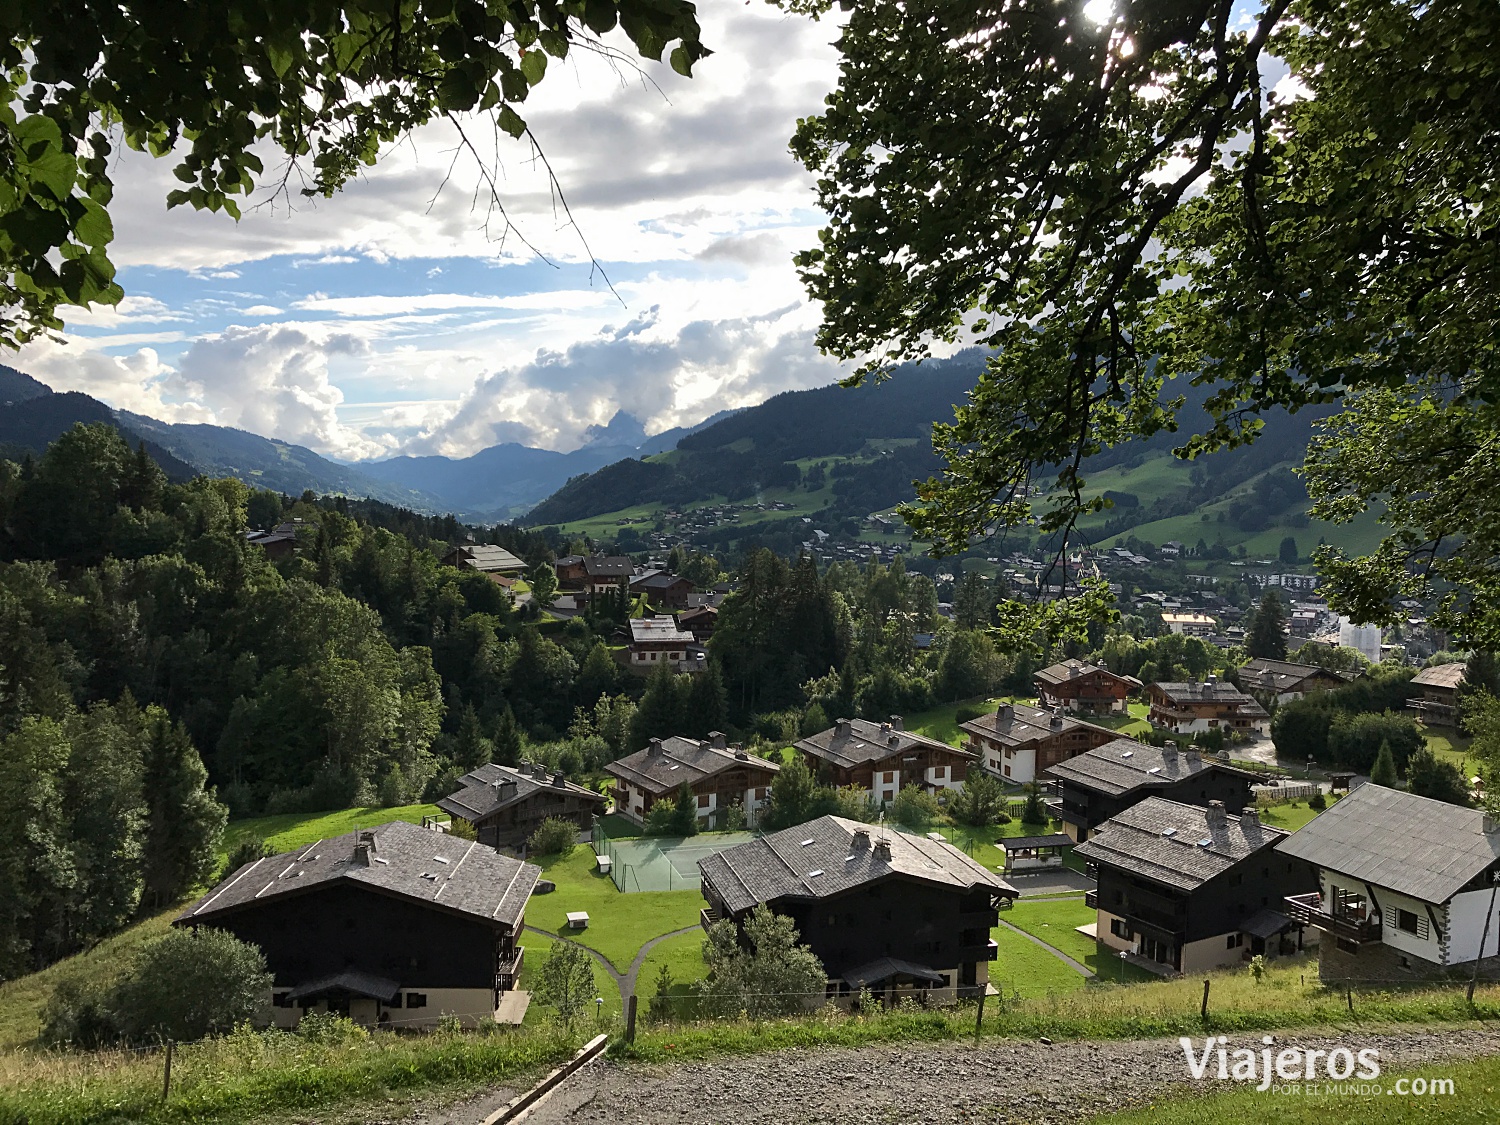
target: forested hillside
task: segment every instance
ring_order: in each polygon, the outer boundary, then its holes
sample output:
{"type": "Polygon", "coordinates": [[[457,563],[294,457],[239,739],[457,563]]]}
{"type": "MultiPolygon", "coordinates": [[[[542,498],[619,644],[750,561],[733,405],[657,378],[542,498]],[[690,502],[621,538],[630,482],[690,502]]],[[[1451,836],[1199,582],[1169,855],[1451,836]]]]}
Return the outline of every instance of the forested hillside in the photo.
{"type": "Polygon", "coordinates": [[[836,385],[809,391],[787,392],[681,439],[674,451],[646,460],[624,460],[570,482],[525,516],[529,525],[565,523],[639,504],[683,505],[717,496],[733,501],[753,496],[760,490],[798,485],[804,474],[797,461],[812,458],[847,458],[859,452],[870,439],[915,439],[894,445],[882,460],[834,471],[832,516],[863,515],[910,497],[910,482],[939,468],[929,443],[932,421],[950,419],[954,403],[962,399],[974,382],[983,363],[983,354],[973,349],[952,358],[899,369],[889,381],[849,390],[836,385]]]}

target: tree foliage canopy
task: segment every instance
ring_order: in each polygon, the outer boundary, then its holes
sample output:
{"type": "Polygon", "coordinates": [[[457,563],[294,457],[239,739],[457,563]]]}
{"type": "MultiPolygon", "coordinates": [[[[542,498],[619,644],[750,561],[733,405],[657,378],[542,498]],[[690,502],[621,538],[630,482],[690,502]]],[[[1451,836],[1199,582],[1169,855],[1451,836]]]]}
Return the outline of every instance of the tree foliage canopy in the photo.
{"type": "Polygon", "coordinates": [[[496,0],[347,0],[282,3],[228,2],[189,6],[161,0],[106,6],[81,0],[14,0],[0,7],[0,302],[0,342],[14,346],[60,325],[58,304],[115,303],[122,297],[107,250],[113,238],[111,153],[121,146],[179,159],[173,171],[183,186],[168,194],[167,203],[239,215],[239,204],[267,174],[260,154],[276,149],[286,161],[267,178],[310,195],[329,196],[408,132],[435,119],[492,113],[495,127],[517,138],[530,135],[517,109],[549,68],[576,48],[627,58],[600,38],[618,26],[636,52],[685,74],[704,55],[694,5],[686,0],[551,0],[512,5],[496,0]]]}
{"type": "Polygon", "coordinates": [[[1349,558],[1329,546],[1317,552],[1334,605],[1360,620],[1391,620],[1393,598],[1439,576],[1457,583],[1439,622],[1480,640],[1500,634],[1500,566],[1494,553],[1500,437],[1495,347],[1500,328],[1496,142],[1500,121],[1500,8],[1483,1],[1355,0],[1164,4],[1124,0],[1099,19],[1083,4],[874,0],[854,6],[843,34],[841,82],[822,113],[801,121],[792,147],[817,180],[828,226],[798,261],[809,291],[824,307],[820,346],[861,364],[856,379],[966,337],[998,350],[954,422],[934,431],[949,472],[922,485],[908,518],[942,553],[963,549],[973,534],[1026,524],[1039,503],[1042,530],[1062,529],[1107,503],[1084,480],[1084,459],[1110,446],[1179,427],[1184,380],[1207,388],[1209,423],[1181,440],[1182,456],[1254,441],[1267,411],[1345,404],[1314,445],[1307,476],[1318,517],[1344,521],[1382,500],[1389,536],[1370,557],[1349,558]],[[1052,486],[1027,492],[1037,478],[1056,475],[1052,486]]]}

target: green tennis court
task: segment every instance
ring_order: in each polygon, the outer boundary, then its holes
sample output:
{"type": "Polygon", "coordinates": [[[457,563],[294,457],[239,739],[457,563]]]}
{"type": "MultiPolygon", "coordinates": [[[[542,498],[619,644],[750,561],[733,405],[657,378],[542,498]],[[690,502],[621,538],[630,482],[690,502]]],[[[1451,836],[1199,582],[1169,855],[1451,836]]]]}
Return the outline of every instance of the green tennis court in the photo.
{"type": "Polygon", "coordinates": [[[597,853],[610,856],[611,876],[619,890],[628,893],[649,891],[696,890],[701,886],[697,865],[698,860],[756,838],[751,832],[716,832],[688,838],[646,837],[611,839],[596,829],[594,846],[597,853]]]}

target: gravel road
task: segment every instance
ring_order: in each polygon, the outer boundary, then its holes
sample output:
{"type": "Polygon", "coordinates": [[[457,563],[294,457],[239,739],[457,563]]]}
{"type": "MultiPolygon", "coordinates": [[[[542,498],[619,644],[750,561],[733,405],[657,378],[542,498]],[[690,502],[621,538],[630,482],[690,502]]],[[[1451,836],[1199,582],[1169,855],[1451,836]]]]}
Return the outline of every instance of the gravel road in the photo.
{"type": "MultiPolygon", "coordinates": [[[[1172,1085],[1189,1082],[1181,1046],[1174,1040],[1043,1044],[989,1039],[978,1046],[957,1043],[778,1052],[755,1056],[658,1066],[600,1061],[579,1072],[524,1119],[525,1125],[896,1125],[1075,1125],[1082,1116],[1123,1108],[1162,1096],[1172,1085]]],[[[1386,1072],[1445,1058],[1500,1053],[1500,1029],[1443,1028],[1438,1030],[1371,1033],[1356,1029],[1343,1036],[1289,1034],[1277,1037],[1277,1045],[1376,1047],[1386,1072]]],[[[425,1125],[476,1125],[501,1101],[493,1096],[424,1114],[425,1125]]],[[[1262,1048],[1259,1035],[1236,1035],[1228,1046],[1262,1048]]]]}

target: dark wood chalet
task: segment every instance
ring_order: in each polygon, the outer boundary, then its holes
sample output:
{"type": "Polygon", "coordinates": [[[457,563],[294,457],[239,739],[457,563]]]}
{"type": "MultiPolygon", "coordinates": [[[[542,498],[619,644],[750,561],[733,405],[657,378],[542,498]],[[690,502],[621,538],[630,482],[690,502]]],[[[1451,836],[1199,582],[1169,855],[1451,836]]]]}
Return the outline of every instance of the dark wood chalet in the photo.
{"type": "Polygon", "coordinates": [[[961,724],[968,737],[965,748],[977,755],[985,769],[1012,784],[1026,784],[1058,763],[1116,739],[1114,731],[1071,717],[1060,708],[1048,710],[1023,704],[1001,704],[995,712],[961,724]]]}
{"type": "Polygon", "coordinates": [[[258,860],[240,868],[173,921],[176,926],[220,928],[261,947],[274,982],[268,1002],[274,1024],[293,1028],[308,1011],[337,1011],[363,1024],[405,1028],[431,1027],[451,1015],[470,1028],[496,1022],[504,994],[513,988],[525,951],[519,942],[527,904],[541,869],[502,855],[483,845],[401,821],[318,841],[294,852],[258,860]]]}
{"type": "Polygon", "coordinates": [[[1151,684],[1148,690],[1150,703],[1149,720],[1153,726],[1181,735],[1188,735],[1215,731],[1252,738],[1264,733],[1269,720],[1269,714],[1258,700],[1210,674],[1203,682],[1159,682],[1151,684]]]}
{"type": "Polygon", "coordinates": [[[798,741],[794,747],[802,753],[810,769],[829,784],[840,787],[856,786],[869,792],[878,804],[891,800],[904,788],[913,784],[931,791],[961,788],[970,766],[978,760],[977,754],[903,729],[903,718],[893,715],[888,723],[859,719],[841,719],[834,727],[798,741]]]}
{"type": "Polygon", "coordinates": [[[845,994],[867,988],[889,1000],[914,991],[936,1000],[976,995],[987,986],[997,947],[990,937],[1002,901],[1016,897],[1015,888],[950,844],[827,815],[701,859],[704,927],[726,918],[742,927],[749,912],[761,903],[794,921],[800,938],[823,961],[832,994],[845,994]]]}
{"type": "Polygon", "coordinates": [[[673,610],[686,610],[689,606],[689,597],[696,589],[693,582],[683,577],[658,570],[646,572],[631,578],[629,588],[631,595],[644,595],[651,606],[673,610]]]}
{"type": "Polygon", "coordinates": [[[1143,688],[1141,681],[1133,677],[1118,676],[1107,669],[1071,659],[1043,669],[1034,674],[1033,682],[1043,708],[1061,707],[1066,710],[1087,713],[1125,712],[1128,695],[1143,688]]]}
{"type": "Polygon", "coordinates": [[[1308,864],[1277,853],[1274,847],[1289,834],[1261,823],[1253,807],[1231,816],[1217,800],[1204,807],[1151,796],[1107,820],[1073,854],[1085,860],[1098,885],[1085,902],[1096,909],[1096,940],[1162,975],[1201,972],[1238,963],[1258,954],[1271,958],[1302,950],[1306,932],[1284,912],[1284,898],[1317,887],[1316,873],[1308,864]]]}
{"type": "Polygon", "coordinates": [[[460,569],[488,574],[519,574],[525,570],[525,563],[506,549],[493,544],[468,544],[455,547],[443,557],[443,564],[460,569]]]}
{"type": "Polygon", "coordinates": [[[1265,658],[1253,658],[1240,667],[1235,675],[1239,687],[1267,705],[1273,701],[1280,703],[1298,699],[1312,691],[1327,690],[1342,686],[1354,678],[1353,674],[1339,674],[1318,666],[1265,658]]]}
{"type": "Polygon", "coordinates": [[[1172,746],[1154,747],[1127,739],[1118,739],[1051,767],[1047,774],[1058,783],[1059,797],[1053,812],[1063,821],[1066,833],[1081,844],[1097,826],[1152,795],[1183,803],[1206,806],[1213,800],[1234,811],[1255,805],[1251,789],[1255,776],[1191,749],[1182,751],[1172,746]]]}
{"type": "Polygon", "coordinates": [[[543,820],[553,817],[571,821],[582,831],[590,830],[594,816],[603,814],[609,800],[603,795],[568,781],[560,774],[549,774],[544,766],[528,764],[509,766],[487,764],[459,778],[461,789],[436,803],[453,817],[473,825],[479,842],[495,848],[521,847],[543,820]]]}
{"type": "Polygon", "coordinates": [[[769,788],[780,766],[726,743],[724,734],[712,731],[705,741],[674,736],[664,739],[651,739],[647,748],[606,765],[604,770],[617,780],[613,793],[615,812],[642,825],[656,801],[665,798],[675,799],[685,784],[695,802],[700,823],[707,828],[722,820],[725,811],[731,804],[740,804],[748,825],[753,827],[769,797],[769,788]]]}
{"type": "Polygon", "coordinates": [[[1465,681],[1466,665],[1460,661],[1421,670],[1411,681],[1411,686],[1420,690],[1420,694],[1411,700],[1408,705],[1429,726],[1456,726],[1459,719],[1459,693],[1465,681]]]}

